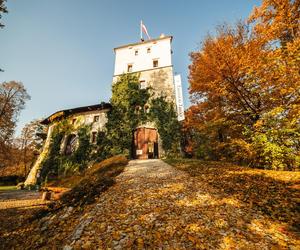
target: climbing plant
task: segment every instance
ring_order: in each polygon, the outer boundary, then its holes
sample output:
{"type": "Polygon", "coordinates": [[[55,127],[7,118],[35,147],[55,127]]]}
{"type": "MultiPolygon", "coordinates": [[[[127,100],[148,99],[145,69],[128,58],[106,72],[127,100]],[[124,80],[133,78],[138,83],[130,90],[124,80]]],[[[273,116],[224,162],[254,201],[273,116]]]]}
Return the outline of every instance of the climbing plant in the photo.
{"type": "Polygon", "coordinates": [[[180,124],[177,119],[177,114],[174,108],[174,104],[166,101],[166,97],[158,97],[150,101],[151,105],[150,113],[150,117],[155,123],[159,132],[160,136],[162,139],[162,146],[166,153],[174,156],[174,154],[177,155],[180,153],[180,131],[181,129],[180,124]]]}
{"type": "Polygon", "coordinates": [[[93,146],[90,142],[90,127],[85,125],[84,126],[76,127],[67,120],[64,120],[56,124],[51,135],[50,143],[48,151],[45,159],[41,164],[40,181],[44,181],[47,177],[66,175],[81,171],[86,168],[89,162],[93,146]],[[78,145],[75,151],[71,155],[67,155],[62,152],[61,148],[64,138],[68,136],[75,131],[77,131],[78,145]]]}
{"type": "Polygon", "coordinates": [[[79,128],[77,133],[78,135],[78,147],[76,151],[71,156],[71,158],[72,162],[81,164],[82,168],[90,161],[90,157],[92,149],[92,145],[90,141],[90,126],[89,126],[86,125],[79,128]]]}
{"type": "Polygon", "coordinates": [[[60,163],[60,154],[59,156],[61,142],[64,136],[64,133],[58,129],[58,127],[54,128],[54,129],[52,133],[50,145],[48,150],[47,155],[43,162],[41,164],[41,168],[40,166],[41,171],[40,176],[40,180],[38,181],[42,181],[49,175],[57,175],[60,163]]]}
{"type": "Polygon", "coordinates": [[[150,122],[154,122],[162,141],[163,148],[167,153],[174,152],[178,152],[179,142],[179,124],[176,118],[176,112],[173,103],[167,102],[165,97],[153,98],[152,89],[150,88],[141,89],[139,82],[139,74],[124,74],[112,85],[112,96],[110,101],[112,106],[112,108],[107,117],[108,121],[106,125],[106,136],[100,140],[104,144],[102,155],[109,156],[119,154],[124,154],[130,157],[132,156],[133,132],[138,126],[150,122]]]}
{"type": "Polygon", "coordinates": [[[120,154],[124,154],[131,157],[132,151],[131,147],[132,143],[132,133],[139,123],[144,123],[147,119],[147,115],[144,111],[143,107],[146,104],[150,97],[148,89],[139,89],[139,75],[135,74],[124,74],[112,85],[112,96],[110,101],[112,108],[107,115],[108,120],[106,124],[106,133],[105,140],[101,143],[104,143],[104,149],[105,155],[110,156],[120,154]]]}
{"type": "Polygon", "coordinates": [[[83,170],[92,161],[99,161],[114,155],[123,154],[130,158],[133,154],[132,150],[133,138],[133,132],[138,126],[149,122],[155,125],[162,141],[162,146],[166,154],[179,154],[180,129],[173,103],[168,102],[164,96],[153,98],[151,88],[140,89],[139,74],[124,74],[113,84],[111,102],[112,108],[107,114],[106,132],[99,131],[95,145],[90,142],[90,126],[77,126],[66,119],[56,124],[51,137],[51,142],[46,157],[41,166],[41,179],[44,180],[48,176],[52,176],[65,175],[83,170]],[[66,155],[62,152],[61,147],[63,139],[74,133],[76,131],[78,142],[76,150],[70,155],[66,155]]]}

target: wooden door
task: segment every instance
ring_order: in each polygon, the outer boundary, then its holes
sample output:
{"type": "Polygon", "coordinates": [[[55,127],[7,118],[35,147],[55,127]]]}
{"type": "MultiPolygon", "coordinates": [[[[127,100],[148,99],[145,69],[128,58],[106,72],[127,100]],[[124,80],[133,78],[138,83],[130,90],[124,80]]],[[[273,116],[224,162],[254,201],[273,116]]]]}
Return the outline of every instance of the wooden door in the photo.
{"type": "Polygon", "coordinates": [[[135,130],[134,135],[134,154],[135,158],[140,159],[147,159],[158,158],[158,139],[157,130],[153,128],[147,128],[143,127],[135,130]]]}

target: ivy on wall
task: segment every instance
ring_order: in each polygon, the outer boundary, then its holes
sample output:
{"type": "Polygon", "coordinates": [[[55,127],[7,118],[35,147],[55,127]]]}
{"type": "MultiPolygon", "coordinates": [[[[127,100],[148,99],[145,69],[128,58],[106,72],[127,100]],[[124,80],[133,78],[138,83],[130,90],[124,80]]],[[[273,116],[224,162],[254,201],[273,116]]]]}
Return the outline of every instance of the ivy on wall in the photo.
{"type": "Polygon", "coordinates": [[[88,164],[90,160],[91,154],[94,145],[90,143],[90,126],[83,126],[77,127],[72,124],[67,120],[64,120],[56,124],[51,135],[51,140],[47,155],[45,159],[41,165],[40,182],[52,177],[71,174],[85,169],[88,164]],[[78,145],[75,151],[70,155],[66,155],[62,150],[62,145],[64,138],[66,138],[70,135],[76,131],[77,133],[78,141],[78,145]]]}
{"type": "Polygon", "coordinates": [[[140,89],[139,74],[124,74],[113,84],[111,101],[112,109],[108,114],[108,121],[106,125],[106,135],[104,141],[104,149],[103,154],[110,156],[118,154],[124,154],[130,157],[133,155],[133,132],[138,126],[149,122],[153,122],[158,130],[162,143],[163,148],[167,154],[179,154],[180,129],[180,125],[177,119],[177,115],[173,103],[167,102],[165,97],[153,98],[152,89],[150,88],[140,89]]]}
{"type": "Polygon", "coordinates": [[[175,156],[180,153],[180,141],[181,137],[180,132],[181,128],[180,124],[177,119],[177,114],[174,108],[174,104],[166,101],[165,97],[159,97],[151,100],[151,104],[150,117],[155,123],[159,132],[159,134],[162,139],[162,146],[165,151],[167,155],[171,155],[175,156]]]}
{"type": "Polygon", "coordinates": [[[180,150],[180,125],[177,120],[177,116],[173,103],[168,102],[164,96],[153,98],[152,88],[140,89],[139,74],[124,74],[113,84],[111,102],[112,108],[107,114],[107,120],[105,132],[99,131],[97,137],[96,144],[90,143],[90,126],[78,126],[79,122],[73,124],[67,119],[59,122],[55,126],[52,133],[50,145],[46,157],[41,166],[41,181],[47,177],[70,174],[85,169],[91,161],[100,161],[111,156],[122,154],[130,158],[133,154],[133,132],[138,126],[148,122],[154,124],[157,129],[162,141],[162,147],[167,155],[172,155],[179,154],[180,150]],[[70,155],[65,155],[62,148],[63,139],[74,133],[77,133],[78,145],[75,151],[70,155]]]}

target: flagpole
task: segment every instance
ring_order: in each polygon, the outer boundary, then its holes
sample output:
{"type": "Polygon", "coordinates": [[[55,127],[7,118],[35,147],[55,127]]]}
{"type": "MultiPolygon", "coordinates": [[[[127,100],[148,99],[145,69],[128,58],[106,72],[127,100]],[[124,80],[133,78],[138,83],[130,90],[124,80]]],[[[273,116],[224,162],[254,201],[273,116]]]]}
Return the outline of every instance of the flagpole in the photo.
{"type": "Polygon", "coordinates": [[[140,37],[141,41],[143,41],[142,28],[142,19],[140,22],[140,37]]]}

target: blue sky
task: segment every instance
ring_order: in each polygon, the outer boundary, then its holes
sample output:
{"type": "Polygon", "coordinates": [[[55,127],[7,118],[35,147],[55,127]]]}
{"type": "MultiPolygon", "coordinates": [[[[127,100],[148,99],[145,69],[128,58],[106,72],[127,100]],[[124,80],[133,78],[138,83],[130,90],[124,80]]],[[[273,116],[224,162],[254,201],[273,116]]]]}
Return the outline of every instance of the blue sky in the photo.
{"type": "Polygon", "coordinates": [[[173,36],[173,59],[174,71],[182,75],[185,108],[189,107],[188,78],[189,53],[198,49],[201,42],[208,32],[213,33],[215,26],[224,22],[232,23],[241,18],[246,18],[250,13],[255,5],[260,5],[261,1],[257,0],[153,0],[90,0],[86,1],[72,0],[9,0],[7,4],[9,13],[3,16],[2,22],[6,25],[4,29],[0,30],[0,67],[6,71],[0,74],[0,82],[14,80],[23,82],[32,99],[27,103],[19,118],[18,131],[27,123],[34,119],[45,117],[58,110],[98,103],[102,101],[109,101],[111,94],[111,85],[114,63],[114,47],[139,41],[139,20],[143,20],[151,37],[156,38],[162,33],[173,36]]]}

